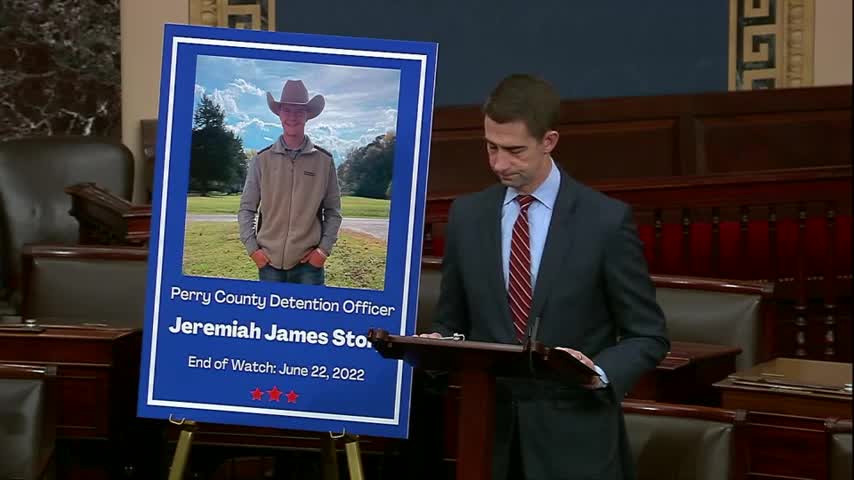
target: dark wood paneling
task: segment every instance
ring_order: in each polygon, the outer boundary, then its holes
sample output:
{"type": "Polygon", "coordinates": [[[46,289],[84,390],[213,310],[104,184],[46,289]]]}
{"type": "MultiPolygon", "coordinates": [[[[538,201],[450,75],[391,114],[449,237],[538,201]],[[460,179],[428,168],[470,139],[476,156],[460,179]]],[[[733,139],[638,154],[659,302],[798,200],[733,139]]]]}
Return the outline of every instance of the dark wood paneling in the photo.
{"type": "Polygon", "coordinates": [[[494,182],[494,177],[488,165],[482,128],[474,129],[470,128],[465,130],[443,131],[434,128],[431,146],[428,180],[428,192],[439,191],[473,191],[484,188],[494,182]]]}
{"type": "MultiPolygon", "coordinates": [[[[852,93],[850,86],[703,94],[563,101],[558,129],[562,136],[554,156],[556,161],[572,174],[585,181],[625,178],[673,176],[851,164],[850,118],[852,93]]],[[[493,183],[495,179],[489,168],[482,137],[483,119],[479,106],[442,107],[435,111],[430,162],[429,195],[441,195],[475,191],[493,183]]]]}
{"type": "Polygon", "coordinates": [[[851,110],[841,110],[797,112],[706,117],[698,120],[699,135],[703,138],[702,148],[705,159],[703,167],[697,173],[718,173],[826,166],[851,164],[851,143],[850,138],[851,110]]]}
{"type": "Polygon", "coordinates": [[[809,479],[821,480],[828,479],[827,469],[829,450],[826,438],[829,424],[825,419],[750,412],[740,426],[738,447],[741,447],[748,462],[748,478],[809,479]]]}
{"type": "MultiPolygon", "coordinates": [[[[670,176],[851,164],[851,85],[740,92],[576,100],[562,102],[558,129],[562,135],[554,159],[572,174],[585,181],[626,178],[670,176]]],[[[478,105],[436,108],[434,115],[428,184],[428,193],[433,196],[475,191],[494,183],[495,178],[489,168],[483,140],[483,115],[478,105]]],[[[156,120],[143,120],[143,143],[147,163],[150,167],[154,160],[156,120]]],[[[151,184],[150,171],[146,175],[146,183],[151,184]]]]}
{"type": "Polygon", "coordinates": [[[622,178],[644,176],[663,176],[684,173],[679,157],[678,147],[679,131],[675,119],[659,119],[655,120],[596,123],[561,126],[559,144],[553,156],[571,175],[582,180],[589,179],[622,178]]]}
{"type": "Polygon", "coordinates": [[[764,391],[760,389],[750,389],[733,386],[732,382],[723,381],[720,385],[725,390],[722,394],[722,405],[726,408],[736,408],[735,405],[746,410],[785,412],[789,414],[807,416],[817,416],[819,411],[824,416],[842,418],[850,418],[852,409],[851,397],[812,395],[814,396],[790,396],[780,395],[775,391],[764,391]],[[768,405],[774,405],[772,410],[768,405]]]}
{"type": "Polygon", "coordinates": [[[741,348],[719,345],[672,341],[670,351],[654,370],[643,375],[627,395],[626,399],[640,400],[695,405],[720,406],[720,393],[714,390],[713,384],[736,372],[735,356],[741,353],[741,348]]]}

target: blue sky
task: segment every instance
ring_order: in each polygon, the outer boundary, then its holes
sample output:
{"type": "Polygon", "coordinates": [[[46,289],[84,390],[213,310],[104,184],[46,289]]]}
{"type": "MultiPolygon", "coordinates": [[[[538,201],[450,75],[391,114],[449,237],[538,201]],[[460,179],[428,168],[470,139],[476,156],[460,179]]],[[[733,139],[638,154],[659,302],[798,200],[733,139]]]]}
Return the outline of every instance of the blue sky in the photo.
{"type": "Polygon", "coordinates": [[[267,106],[266,92],[270,92],[277,101],[287,79],[301,79],[309,91],[309,99],[318,94],[325,96],[326,106],[319,116],[307,122],[306,132],[313,142],[331,152],[336,164],[343,163],[347,150],[368,143],[379,135],[396,129],[399,88],[399,70],[224,57],[198,56],[195,89],[195,104],[206,93],[226,111],[226,126],[240,135],[246,148],[259,150],[273,143],[283,131],[278,118],[267,106]]]}

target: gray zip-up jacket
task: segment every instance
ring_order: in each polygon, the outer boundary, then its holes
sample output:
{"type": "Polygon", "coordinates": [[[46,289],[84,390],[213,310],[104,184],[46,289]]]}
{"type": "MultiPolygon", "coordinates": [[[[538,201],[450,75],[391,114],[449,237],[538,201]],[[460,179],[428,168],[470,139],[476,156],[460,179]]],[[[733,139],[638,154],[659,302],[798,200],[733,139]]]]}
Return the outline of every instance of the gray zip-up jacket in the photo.
{"type": "Polygon", "coordinates": [[[250,255],[260,248],[268,257],[272,266],[281,269],[288,269],[297,265],[306,253],[318,247],[329,255],[336,241],[341,222],[340,190],[335,166],[331,154],[313,144],[307,136],[301,149],[288,150],[281,135],[274,144],[258,153],[250,162],[238,212],[240,238],[250,255]]]}

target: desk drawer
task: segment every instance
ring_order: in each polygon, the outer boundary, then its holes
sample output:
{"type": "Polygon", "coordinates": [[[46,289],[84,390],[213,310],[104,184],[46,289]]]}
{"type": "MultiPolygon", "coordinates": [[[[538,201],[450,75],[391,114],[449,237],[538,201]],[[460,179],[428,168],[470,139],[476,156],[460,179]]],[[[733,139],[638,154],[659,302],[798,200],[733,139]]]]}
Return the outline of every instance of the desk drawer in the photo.
{"type": "Polygon", "coordinates": [[[57,436],[61,438],[108,438],[110,431],[110,375],[108,369],[83,366],[58,366],[57,372],[58,407],[57,418],[57,436]]]}

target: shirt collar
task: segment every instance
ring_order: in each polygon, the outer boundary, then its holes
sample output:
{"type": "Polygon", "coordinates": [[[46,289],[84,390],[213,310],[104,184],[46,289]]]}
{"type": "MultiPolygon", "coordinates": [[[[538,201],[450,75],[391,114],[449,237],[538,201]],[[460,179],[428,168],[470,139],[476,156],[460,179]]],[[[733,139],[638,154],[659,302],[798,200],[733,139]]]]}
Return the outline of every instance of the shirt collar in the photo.
{"type": "MultiPolygon", "coordinates": [[[[540,186],[531,194],[536,200],[546,206],[549,210],[553,209],[560,186],[560,172],[553,160],[550,156],[550,173],[540,186]]],[[[514,200],[517,196],[522,194],[516,188],[512,187],[507,187],[503,204],[505,206],[514,200]]]]}
{"type": "Polygon", "coordinates": [[[285,142],[283,136],[281,134],[274,145],[273,150],[279,153],[284,153],[291,154],[295,156],[305,152],[310,152],[313,148],[313,144],[309,138],[308,135],[304,135],[304,139],[302,145],[297,148],[289,148],[285,142]]]}

